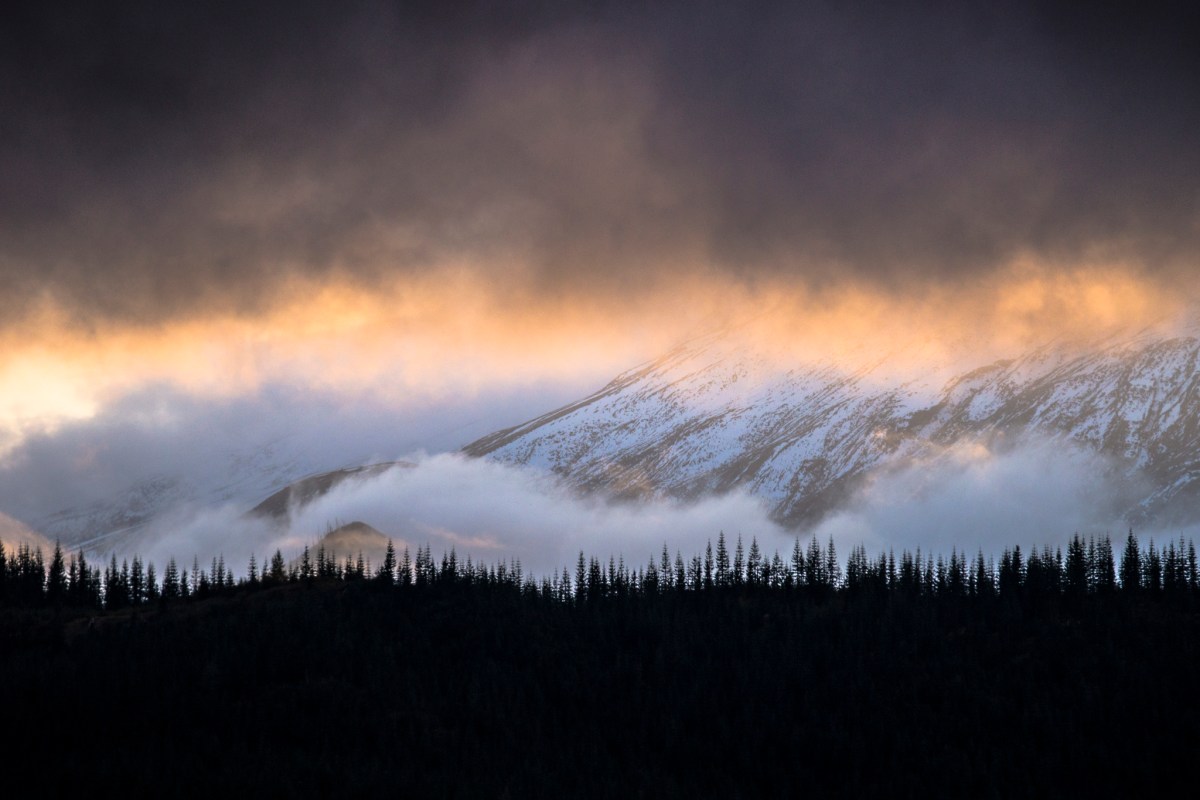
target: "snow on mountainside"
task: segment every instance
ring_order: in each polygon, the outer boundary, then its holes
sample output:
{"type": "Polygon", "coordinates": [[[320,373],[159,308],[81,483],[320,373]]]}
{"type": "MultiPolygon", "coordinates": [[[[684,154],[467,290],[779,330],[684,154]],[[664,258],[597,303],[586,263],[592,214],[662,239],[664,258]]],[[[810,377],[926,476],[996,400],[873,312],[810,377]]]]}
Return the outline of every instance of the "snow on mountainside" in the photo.
{"type": "Polygon", "coordinates": [[[34,526],[49,537],[61,540],[65,545],[105,551],[120,545],[137,542],[148,526],[163,516],[183,507],[218,507],[227,503],[250,504],[313,471],[311,458],[288,447],[286,442],[255,443],[244,451],[231,449],[189,474],[176,473],[153,475],[138,479],[122,492],[114,496],[104,496],[89,503],[60,510],[34,520],[34,526]]]}
{"type": "Polygon", "coordinates": [[[813,520],[848,500],[863,481],[880,472],[935,460],[950,447],[974,441],[992,450],[1060,440],[1102,455],[1113,476],[1136,495],[1110,498],[1130,521],[1196,521],[1200,512],[1200,343],[1193,329],[1172,338],[1145,332],[1089,342],[1055,342],[1010,359],[947,372],[947,363],[922,363],[905,353],[892,353],[850,370],[833,359],[795,359],[796,365],[779,367],[779,359],[756,356],[716,334],[679,347],[661,359],[621,375],[595,394],[521,425],[489,435],[465,447],[464,453],[551,470],[579,488],[628,497],[656,494],[685,497],[742,488],[768,501],[776,518],[789,525],[813,520]]]}

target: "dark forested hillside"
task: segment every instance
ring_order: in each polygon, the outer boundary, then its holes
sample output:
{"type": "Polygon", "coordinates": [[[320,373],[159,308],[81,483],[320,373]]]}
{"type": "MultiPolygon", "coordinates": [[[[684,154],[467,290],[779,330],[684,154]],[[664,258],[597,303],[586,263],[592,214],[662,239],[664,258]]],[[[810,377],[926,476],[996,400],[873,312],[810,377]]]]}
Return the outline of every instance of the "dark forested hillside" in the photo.
{"type": "MultiPolygon", "coordinates": [[[[868,558],[857,549],[843,567],[816,543],[796,550],[798,573],[780,559],[728,551],[722,537],[714,555],[639,569],[581,558],[575,572],[536,584],[514,564],[485,568],[427,554],[371,576],[353,564],[332,565],[320,556],[288,571],[279,560],[237,582],[224,572],[182,598],[178,586],[101,610],[66,579],[50,600],[14,594],[13,573],[6,570],[7,605],[0,615],[0,661],[6,728],[17,736],[3,756],[9,773],[34,768],[48,790],[79,784],[113,787],[123,793],[315,795],[722,797],[856,796],[1145,794],[1190,774],[1200,734],[1200,709],[1194,678],[1200,646],[1194,563],[1184,556],[1168,590],[1160,551],[1122,555],[1120,569],[1104,543],[1073,541],[1066,555],[1005,553],[997,570],[981,559],[868,558]],[[1155,580],[1142,567],[1160,561],[1155,580]]],[[[7,562],[29,572],[41,558],[27,553],[7,562]]]]}

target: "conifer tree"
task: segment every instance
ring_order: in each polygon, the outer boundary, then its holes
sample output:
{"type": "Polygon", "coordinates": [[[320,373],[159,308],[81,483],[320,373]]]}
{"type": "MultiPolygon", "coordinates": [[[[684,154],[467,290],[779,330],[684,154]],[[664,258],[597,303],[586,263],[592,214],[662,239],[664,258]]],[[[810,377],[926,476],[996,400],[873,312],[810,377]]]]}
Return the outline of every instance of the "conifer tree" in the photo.
{"type": "Polygon", "coordinates": [[[396,563],[396,558],[394,544],[389,537],[387,544],[383,563],[379,571],[378,577],[380,581],[386,585],[391,585],[394,583],[396,563]]]}
{"type": "Polygon", "coordinates": [[[1123,591],[1134,593],[1140,591],[1142,578],[1142,568],[1140,551],[1138,542],[1131,527],[1128,534],[1121,562],[1120,573],[1121,586],[1123,591]]]}
{"type": "Polygon", "coordinates": [[[1084,548],[1084,541],[1077,532],[1074,536],[1070,537],[1070,542],[1067,546],[1067,594],[1076,597],[1080,597],[1087,594],[1087,554],[1084,548]]]}
{"type": "Polygon", "coordinates": [[[1162,588],[1162,579],[1161,558],[1152,538],[1148,542],[1147,552],[1142,564],[1143,570],[1142,584],[1145,590],[1152,594],[1158,594],[1162,588]]]}
{"type": "Polygon", "coordinates": [[[585,555],[581,548],[576,565],[575,592],[576,601],[580,602],[584,599],[587,589],[587,571],[585,563],[585,555]]]}
{"type": "Polygon", "coordinates": [[[146,597],[145,576],[143,564],[139,556],[135,555],[133,558],[132,565],[130,572],[130,599],[132,604],[136,606],[145,602],[146,597]]]}
{"type": "Polygon", "coordinates": [[[789,577],[794,586],[802,586],[806,584],[807,580],[805,559],[799,536],[794,539],[794,545],[791,558],[791,567],[789,577]]]}
{"type": "Polygon", "coordinates": [[[736,541],[735,554],[732,567],[731,582],[735,585],[740,585],[746,579],[745,570],[745,562],[742,535],[739,533],[736,541]]]}
{"type": "Polygon", "coordinates": [[[952,547],[947,579],[947,590],[950,596],[957,597],[966,596],[966,570],[965,557],[959,554],[956,547],[952,547]]]}
{"type": "Polygon", "coordinates": [[[731,570],[730,559],[726,545],[723,531],[719,531],[719,534],[716,553],[716,567],[715,582],[717,586],[727,586],[730,582],[730,574],[731,570]]]}
{"type": "Polygon", "coordinates": [[[703,583],[705,589],[711,589],[714,585],[714,561],[711,540],[707,540],[703,569],[703,583]]]}
{"type": "Polygon", "coordinates": [[[280,549],[277,549],[273,555],[270,562],[268,575],[269,581],[273,584],[283,583],[286,579],[286,565],[280,549]]]}
{"type": "Polygon", "coordinates": [[[1198,570],[1197,557],[1194,541],[1189,538],[1187,546],[1186,565],[1188,587],[1193,592],[1197,590],[1200,579],[1200,570],[1198,570]]]}
{"type": "Polygon", "coordinates": [[[777,549],[772,557],[771,566],[771,586],[779,588],[785,586],[787,569],[782,557],[777,549]]]}
{"type": "Polygon", "coordinates": [[[809,543],[805,562],[807,570],[807,585],[816,588],[822,588],[826,585],[825,572],[825,562],[821,552],[820,546],[814,534],[809,543]]]}
{"type": "Polygon", "coordinates": [[[180,574],[175,559],[169,558],[165,569],[163,583],[162,600],[167,601],[178,599],[180,596],[180,574]]]}
{"type": "Polygon", "coordinates": [[[828,585],[832,588],[838,588],[842,582],[842,569],[836,551],[832,534],[828,540],[826,551],[826,573],[828,585]]]}
{"type": "Polygon", "coordinates": [[[413,568],[410,558],[409,550],[406,544],[404,549],[399,567],[399,572],[398,577],[400,586],[405,588],[412,586],[413,578],[412,572],[413,568]]]}
{"type": "Polygon", "coordinates": [[[46,600],[53,605],[61,605],[66,599],[68,586],[66,578],[66,572],[62,550],[60,544],[56,541],[49,568],[46,586],[46,600]]]}
{"type": "Polygon", "coordinates": [[[1110,536],[1106,534],[1097,540],[1096,565],[1096,590],[1103,593],[1110,592],[1115,589],[1116,581],[1113,549],[1110,536]]]}
{"type": "Polygon", "coordinates": [[[146,581],[145,585],[146,597],[147,602],[155,602],[159,599],[160,595],[155,566],[152,561],[147,564],[146,571],[146,581]]]}
{"type": "Polygon", "coordinates": [[[763,563],[760,549],[755,535],[752,539],[747,558],[747,582],[753,585],[760,584],[763,570],[763,563]]]}

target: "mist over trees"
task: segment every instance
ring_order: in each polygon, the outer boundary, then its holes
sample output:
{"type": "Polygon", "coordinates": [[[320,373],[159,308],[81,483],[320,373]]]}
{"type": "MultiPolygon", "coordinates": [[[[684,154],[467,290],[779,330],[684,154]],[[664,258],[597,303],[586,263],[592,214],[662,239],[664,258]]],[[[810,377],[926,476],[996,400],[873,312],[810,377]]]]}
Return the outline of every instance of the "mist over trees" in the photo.
{"type": "Polygon", "coordinates": [[[226,592],[298,582],[371,580],[387,586],[422,587],[443,582],[505,586],[550,600],[577,602],[602,597],[736,589],[789,591],[809,598],[875,596],[1029,599],[1105,595],[1183,598],[1200,592],[1200,573],[1194,541],[1183,539],[1143,547],[1130,529],[1118,561],[1109,535],[1071,538],[1066,548],[1012,546],[996,557],[981,550],[970,556],[953,548],[950,555],[890,550],[871,555],[863,545],[854,546],[843,564],[831,537],[824,546],[814,537],[805,543],[798,537],[786,559],[778,551],[767,557],[754,537],[747,548],[739,535],[732,553],[723,530],[701,553],[672,556],[665,543],[660,556],[641,564],[627,564],[623,555],[602,558],[580,552],[575,568],[540,576],[525,573],[519,560],[489,564],[460,560],[453,549],[436,560],[428,544],[398,555],[390,539],[382,564],[374,569],[363,555],[338,557],[319,545],[313,550],[307,546],[293,564],[277,549],[260,570],[254,555],[239,578],[220,555],[205,569],[194,558],[190,568],[182,568],[170,557],[160,580],[155,566],[136,555],[119,563],[114,554],[103,569],[90,563],[83,551],[66,555],[57,544],[48,561],[40,549],[24,544],[10,550],[0,541],[0,607],[63,607],[110,610],[162,604],[226,592]]]}

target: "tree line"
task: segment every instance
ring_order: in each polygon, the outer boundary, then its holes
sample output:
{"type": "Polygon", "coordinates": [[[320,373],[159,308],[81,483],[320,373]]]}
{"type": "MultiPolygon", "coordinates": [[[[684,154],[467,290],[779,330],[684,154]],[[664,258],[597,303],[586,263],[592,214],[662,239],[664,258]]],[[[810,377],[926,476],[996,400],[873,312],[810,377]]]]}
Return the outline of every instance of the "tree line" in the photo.
{"type": "Polygon", "coordinates": [[[667,593],[739,590],[793,592],[816,598],[873,596],[1006,598],[1075,597],[1116,594],[1156,597],[1190,597],[1200,592],[1200,572],[1194,542],[1181,537],[1164,545],[1141,544],[1131,529],[1118,560],[1109,536],[1073,536],[1066,547],[1005,548],[998,560],[979,551],[970,559],[955,547],[948,556],[889,550],[870,556],[862,544],[854,547],[843,565],[831,537],[823,547],[814,536],[805,545],[798,536],[787,559],[777,551],[767,557],[754,537],[747,548],[739,535],[732,550],[723,532],[701,552],[686,559],[678,549],[673,557],[666,545],[643,565],[630,566],[621,555],[606,560],[580,552],[574,568],[539,576],[525,572],[519,559],[489,563],[460,560],[454,548],[436,560],[428,544],[398,553],[390,539],[382,563],[375,567],[361,555],[340,559],[323,546],[305,547],[300,557],[289,563],[278,549],[261,568],[252,554],[244,574],[239,577],[218,555],[205,570],[194,557],[189,569],[170,558],[160,579],[154,564],[136,555],[118,562],[114,554],[103,567],[93,565],[82,550],[67,555],[57,543],[48,561],[39,547],[22,544],[10,550],[0,541],[0,607],[71,607],[109,610],[172,603],[229,591],[317,581],[371,581],[408,590],[437,585],[505,586],[524,594],[562,602],[581,603],[616,596],[646,596],[667,593]]]}

